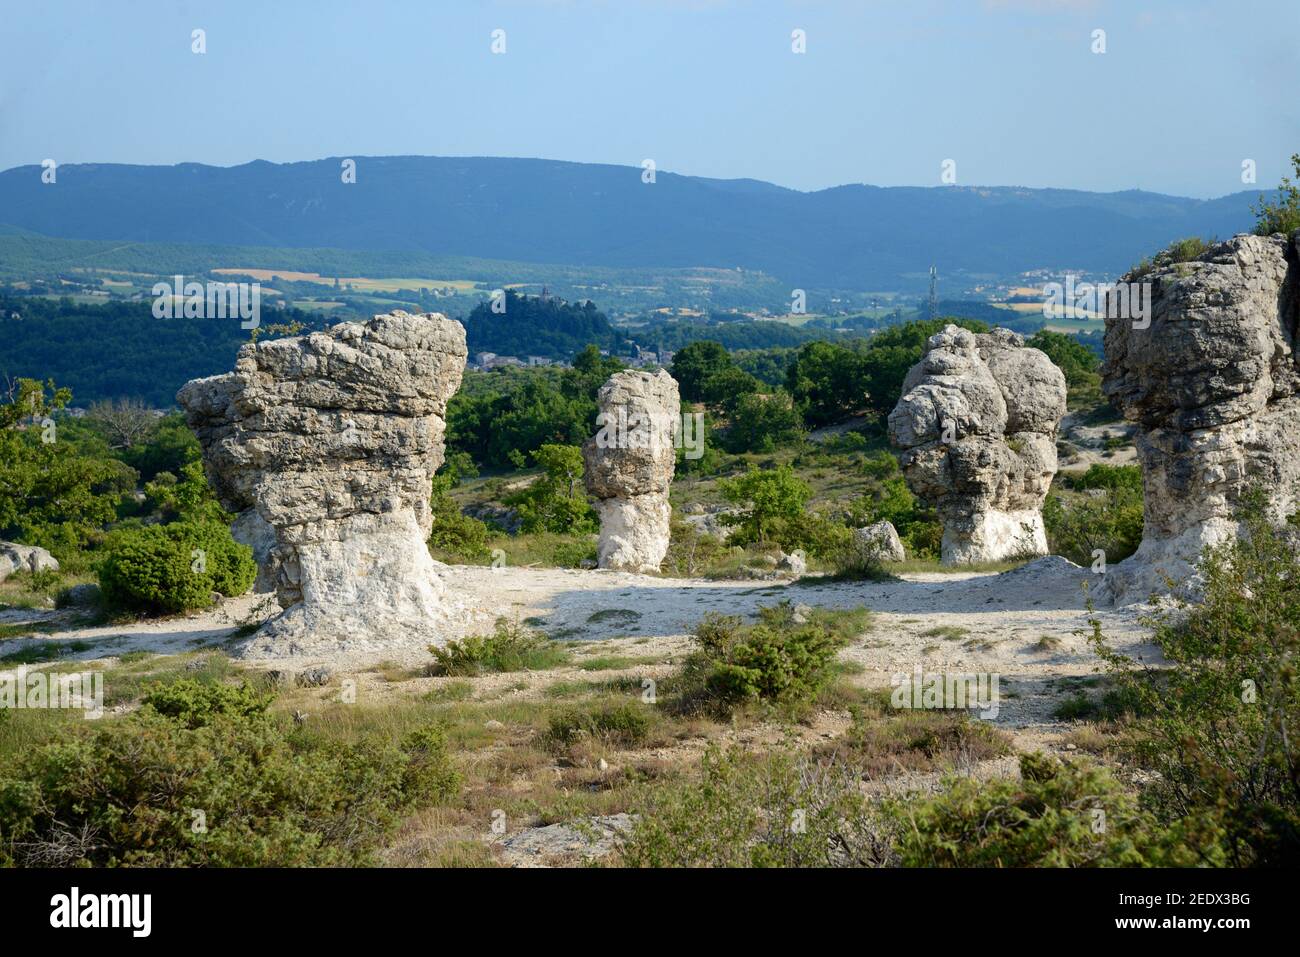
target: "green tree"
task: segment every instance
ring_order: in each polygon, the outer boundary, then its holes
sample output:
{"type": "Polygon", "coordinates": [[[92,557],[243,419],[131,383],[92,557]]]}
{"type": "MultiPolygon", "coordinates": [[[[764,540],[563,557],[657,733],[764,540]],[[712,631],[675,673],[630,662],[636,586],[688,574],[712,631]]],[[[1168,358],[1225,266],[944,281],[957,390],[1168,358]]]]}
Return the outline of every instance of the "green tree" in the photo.
{"type": "Polygon", "coordinates": [[[552,444],[545,444],[531,454],[543,471],[542,476],[521,492],[507,499],[506,503],[518,508],[524,532],[587,533],[595,530],[595,513],[587,499],[582,480],[584,471],[581,449],[577,446],[552,444]]]}
{"type": "Polygon", "coordinates": [[[813,427],[827,425],[840,420],[861,409],[866,402],[866,364],[862,355],[842,346],[815,340],[803,346],[787,371],[786,388],[806,422],[813,427]]]}
{"type": "Polygon", "coordinates": [[[734,364],[728,351],[718,342],[706,340],[691,343],[675,353],[671,369],[671,373],[678,383],[682,399],[693,402],[705,401],[704,384],[710,377],[729,368],[734,364]]]}
{"type": "Polygon", "coordinates": [[[902,395],[902,385],[907,373],[921,358],[927,340],[946,326],[952,324],[977,332],[987,332],[989,328],[984,322],[948,317],[940,317],[933,320],[917,320],[882,330],[871,339],[864,351],[864,381],[868,407],[882,417],[887,416],[902,395]]]}
{"type": "Polygon", "coordinates": [[[1066,379],[1068,395],[1072,406],[1084,402],[1095,402],[1100,399],[1100,358],[1090,349],[1081,343],[1077,337],[1042,328],[1026,341],[1027,346],[1041,350],[1061,370],[1066,379]]]}
{"type": "Polygon", "coordinates": [[[741,396],[732,406],[729,427],[720,440],[726,450],[733,453],[769,453],[779,447],[800,442],[803,438],[803,422],[788,393],[782,389],[770,394],[752,393],[741,396]]]}
{"type": "Polygon", "coordinates": [[[754,377],[735,366],[731,366],[709,376],[704,382],[701,389],[701,399],[707,405],[718,408],[726,415],[733,416],[741,399],[745,396],[762,391],[762,384],[754,377]]]}
{"type": "Polygon", "coordinates": [[[1278,200],[1273,203],[1268,202],[1265,196],[1261,195],[1258,205],[1251,207],[1257,218],[1255,232],[1259,235],[1270,235],[1276,233],[1290,234],[1300,228],[1300,153],[1292,155],[1291,159],[1296,180],[1284,175],[1278,189],[1278,200]]]}
{"type": "Polygon", "coordinates": [[[47,548],[62,561],[75,560],[76,554],[98,536],[102,527],[115,519],[118,504],[135,486],[136,472],[119,461],[84,454],[60,437],[61,427],[55,417],[71,397],[70,391],[29,379],[19,379],[10,392],[11,401],[0,406],[0,537],[47,548]]]}
{"type": "Polygon", "coordinates": [[[802,516],[812,490],[787,464],[774,469],[766,470],[752,469],[736,479],[723,479],[718,484],[726,500],[743,507],[738,513],[722,517],[723,522],[736,527],[730,539],[737,544],[768,541],[781,520],[794,520],[802,516]]]}

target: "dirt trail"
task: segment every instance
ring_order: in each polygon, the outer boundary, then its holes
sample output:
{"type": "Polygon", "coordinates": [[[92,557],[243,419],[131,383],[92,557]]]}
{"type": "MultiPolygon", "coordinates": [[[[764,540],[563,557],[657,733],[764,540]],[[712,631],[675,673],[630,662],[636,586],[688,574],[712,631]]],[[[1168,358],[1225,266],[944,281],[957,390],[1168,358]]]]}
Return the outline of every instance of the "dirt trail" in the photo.
{"type": "MultiPolygon", "coordinates": [[[[1003,701],[997,723],[1013,727],[1043,725],[1063,691],[1060,679],[1094,674],[1099,662],[1088,646],[1089,616],[1083,584],[1094,576],[1062,559],[1049,556],[1006,573],[911,574],[894,581],[813,584],[725,582],[575,570],[448,566],[441,570],[456,610],[448,627],[448,639],[488,630],[498,616],[520,619],[561,640],[604,643],[598,652],[639,657],[679,657],[693,628],[707,612],[744,616],[782,600],[829,608],[868,608],[874,613],[872,628],[840,656],[860,666],[859,683],[886,688],[894,675],[915,670],[998,673],[1003,701]]],[[[265,596],[247,596],[225,601],[220,607],[191,617],[94,627],[74,627],[68,611],[34,615],[54,631],[33,638],[74,646],[67,659],[91,660],[141,650],[173,655],[206,646],[223,646],[237,654],[240,626],[266,618],[275,609],[265,596]]],[[[337,672],[363,669],[383,660],[412,668],[429,662],[427,648],[396,636],[389,648],[339,652],[326,658],[294,658],[287,664],[295,670],[326,663],[337,672]]],[[[1098,610],[1104,633],[1122,650],[1152,658],[1155,654],[1137,620],[1138,609],[1098,610]]],[[[275,662],[252,662],[254,667],[276,667],[275,662]]]]}

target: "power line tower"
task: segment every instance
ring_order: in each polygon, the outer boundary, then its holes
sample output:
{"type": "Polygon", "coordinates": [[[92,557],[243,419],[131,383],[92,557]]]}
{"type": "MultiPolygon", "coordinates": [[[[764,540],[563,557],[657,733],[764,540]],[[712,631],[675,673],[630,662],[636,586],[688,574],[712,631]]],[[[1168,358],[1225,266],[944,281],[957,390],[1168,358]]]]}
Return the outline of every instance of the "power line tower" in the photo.
{"type": "Polygon", "coordinates": [[[937,272],[936,268],[933,264],[930,268],[929,305],[929,319],[933,320],[937,318],[937,272]]]}

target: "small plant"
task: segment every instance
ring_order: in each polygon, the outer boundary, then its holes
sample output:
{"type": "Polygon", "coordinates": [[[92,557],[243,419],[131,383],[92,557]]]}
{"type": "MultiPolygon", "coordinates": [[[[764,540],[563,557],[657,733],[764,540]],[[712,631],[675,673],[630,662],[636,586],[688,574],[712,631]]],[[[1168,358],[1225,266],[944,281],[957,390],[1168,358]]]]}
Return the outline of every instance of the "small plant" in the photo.
{"type": "Polygon", "coordinates": [[[1300,228],[1300,153],[1292,155],[1291,160],[1296,180],[1284,175],[1279,186],[1277,202],[1270,204],[1262,194],[1257,206],[1251,207],[1257,218],[1255,234],[1265,236],[1277,233],[1289,235],[1300,228]]]}
{"type": "Polygon", "coordinates": [[[436,660],[428,667],[428,674],[467,677],[493,672],[505,672],[553,668],[568,661],[569,653],[544,636],[507,618],[498,618],[493,633],[486,635],[473,635],[457,641],[450,641],[444,646],[429,645],[429,650],[436,660]]]}
{"type": "Polygon", "coordinates": [[[1039,754],[1027,754],[1020,757],[1021,780],[999,779],[983,783],[964,777],[947,781],[944,792],[933,798],[890,802],[888,809],[899,825],[898,851],[903,865],[917,867],[1011,867],[1182,866],[1223,864],[1215,842],[1193,819],[1164,829],[1106,770],[1081,761],[1062,761],[1039,754]]]}
{"type": "Polygon", "coordinates": [[[738,749],[724,753],[712,747],[703,757],[697,777],[650,793],[642,803],[636,827],[617,845],[624,864],[635,867],[826,867],[881,866],[891,863],[892,823],[875,813],[858,789],[858,774],[844,765],[781,753],[761,757],[746,755],[738,749]]]}
{"type": "Polygon", "coordinates": [[[142,702],[143,707],[192,729],[210,725],[218,716],[251,719],[264,715],[274,696],[260,694],[245,682],[237,686],[186,679],[182,679],[165,685],[155,685],[145,695],[142,702]]]}
{"type": "Polygon", "coordinates": [[[1293,729],[1300,725],[1300,681],[1295,664],[1300,658],[1300,561],[1288,529],[1279,529],[1267,499],[1256,489],[1243,496],[1239,506],[1240,535],[1205,551],[1197,568],[1202,581],[1200,602],[1156,617],[1154,639],[1166,663],[1158,669],[1123,656],[1108,646],[1098,619],[1093,619],[1092,645],[1108,664],[1116,691],[1139,718],[1138,731],[1127,744],[1128,755],[1157,774],[1145,797],[1166,821],[1177,822],[1192,814],[1208,815],[1219,823],[1231,866],[1281,866],[1300,860],[1300,752],[1293,729]]]}
{"type": "Polygon", "coordinates": [[[418,728],[396,744],[379,736],[350,744],[315,741],[267,715],[220,712],[195,727],[148,707],[119,720],[106,721],[30,750],[0,772],[0,866],[49,866],[253,867],[357,866],[375,863],[377,848],[410,810],[445,801],[459,790],[459,777],[449,760],[439,729],[418,728]]]}
{"type": "Polygon", "coordinates": [[[936,637],[951,641],[957,641],[967,637],[970,633],[969,629],[959,626],[948,625],[934,627],[920,633],[922,637],[936,637]]]}
{"type": "Polygon", "coordinates": [[[710,703],[724,709],[747,702],[762,701],[789,706],[807,705],[834,675],[831,666],[837,651],[854,635],[865,628],[869,615],[865,610],[845,614],[816,609],[794,608],[788,601],[759,610],[759,622],[749,626],[737,618],[709,614],[699,623],[694,636],[699,649],[687,658],[681,676],[683,705],[710,703]]]}
{"type": "Polygon", "coordinates": [[[649,711],[642,705],[630,702],[624,702],[590,709],[574,709],[552,716],[544,736],[545,743],[551,748],[566,748],[586,740],[594,740],[607,745],[627,748],[636,746],[645,740],[651,725],[649,711]]]}

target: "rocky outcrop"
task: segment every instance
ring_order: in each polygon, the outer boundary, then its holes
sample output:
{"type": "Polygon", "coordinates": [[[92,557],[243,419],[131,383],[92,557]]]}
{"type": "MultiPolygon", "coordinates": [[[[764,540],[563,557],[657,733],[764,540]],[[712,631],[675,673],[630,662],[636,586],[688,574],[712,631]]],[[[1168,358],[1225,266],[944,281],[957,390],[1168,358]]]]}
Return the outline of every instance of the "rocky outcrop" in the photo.
{"type": "Polygon", "coordinates": [[[597,558],[599,568],[644,572],[658,571],[669,546],[671,509],[668,494],[675,467],[675,430],[680,419],[680,400],[676,381],[665,371],[654,373],[628,370],[613,374],[598,392],[598,433],[583,446],[586,488],[596,498],[600,524],[597,558]]]}
{"type": "Polygon", "coordinates": [[[4,581],[9,575],[17,571],[23,571],[35,574],[41,571],[57,571],[60,567],[58,561],[44,548],[0,541],[0,582],[4,581]]]}
{"type": "Polygon", "coordinates": [[[890,439],[904,451],[899,459],[911,490],[936,509],[943,523],[942,556],[944,563],[959,564],[1045,554],[1048,549],[1040,510],[1057,468],[1056,430],[1067,403],[1064,375],[1041,351],[1025,347],[1022,337],[1002,328],[980,335],[950,324],[928,340],[923,358],[906,375],[900,400],[888,418],[890,439]]]}
{"type": "Polygon", "coordinates": [[[1122,603],[1143,600],[1173,584],[1195,592],[1194,566],[1204,548],[1238,535],[1237,508],[1245,490],[1259,488],[1275,521],[1296,510],[1300,470],[1300,368],[1297,364],[1297,325],[1300,321],[1300,267],[1296,251],[1300,232],[1291,237],[1241,235],[1213,247],[1193,262],[1176,263],[1168,256],[1157,257],[1150,272],[1125,276],[1122,283],[1150,283],[1150,313],[1142,318],[1107,317],[1103,392],[1136,427],[1135,442],[1144,480],[1144,534],[1137,553],[1107,569],[1099,595],[1122,603]]]}
{"type": "Polygon", "coordinates": [[[225,508],[241,514],[233,532],[253,547],[262,564],[263,580],[286,611],[262,627],[242,653],[252,658],[388,646],[396,642],[436,642],[446,614],[443,588],[425,544],[431,528],[431,478],[442,462],[447,401],[459,386],[467,354],[463,326],[438,314],[413,315],[398,311],[363,323],[341,323],[324,332],[244,345],[232,373],[187,382],[177,397],[201,443],[208,477],[225,508]]]}
{"type": "Polygon", "coordinates": [[[853,544],[860,556],[869,562],[902,562],[906,558],[903,544],[894,525],[888,521],[881,521],[871,525],[855,529],[853,533],[853,544]]]}

